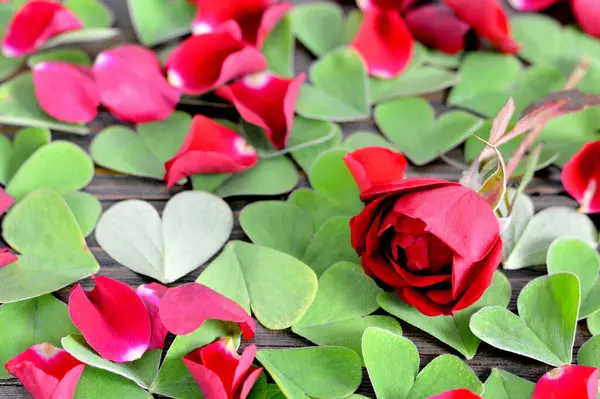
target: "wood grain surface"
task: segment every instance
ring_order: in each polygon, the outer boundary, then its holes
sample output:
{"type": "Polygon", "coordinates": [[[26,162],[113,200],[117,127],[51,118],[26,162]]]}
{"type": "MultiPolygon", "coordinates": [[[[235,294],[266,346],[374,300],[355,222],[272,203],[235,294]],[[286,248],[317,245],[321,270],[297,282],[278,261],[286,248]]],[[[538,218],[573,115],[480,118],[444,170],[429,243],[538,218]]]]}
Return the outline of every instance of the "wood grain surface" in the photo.
{"type": "MultiPolygon", "coordinates": [[[[135,198],[148,201],[160,211],[164,208],[166,201],[176,193],[192,187],[180,187],[168,190],[163,183],[147,179],[115,174],[99,169],[90,185],[84,190],[96,196],[102,203],[104,210],[119,201],[135,198]]],[[[533,381],[549,370],[550,366],[496,349],[482,343],[475,358],[467,362],[484,382],[492,368],[500,368],[533,381]]],[[[532,196],[537,210],[552,206],[569,206],[574,208],[578,205],[562,191],[559,168],[551,167],[538,174],[526,192],[532,196]]],[[[150,282],[149,278],[139,275],[120,265],[104,252],[91,234],[87,241],[90,248],[102,267],[98,273],[124,282],[132,286],[150,282]]],[[[446,353],[459,354],[433,337],[403,322],[404,335],[415,343],[421,356],[421,367],[437,356],[446,353]]],[[[116,43],[135,42],[125,0],[103,0],[116,14],[116,24],[122,31],[122,35],[114,41],[84,47],[93,54],[116,43]]],[[[269,331],[260,326],[253,341],[259,348],[281,348],[313,345],[308,341],[287,331],[269,331]]],[[[102,128],[118,122],[107,114],[103,114],[89,126],[94,133],[83,136],[53,132],[53,139],[62,139],[74,142],[87,150],[92,139],[102,128]]],[[[428,166],[409,169],[408,176],[425,176],[456,180],[460,177],[460,170],[440,162],[428,166]]],[[[516,312],[516,299],[523,286],[532,279],[545,273],[545,270],[526,270],[505,272],[512,285],[513,293],[509,309],[516,312]]],[[[235,197],[226,199],[236,215],[235,227],[231,239],[248,240],[238,224],[237,216],[243,207],[253,201],[266,199],[262,197],[235,197]]],[[[0,380],[0,399],[29,398],[28,394],[18,382],[14,380],[0,380]]],[[[342,124],[345,137],[356,131],[378,131],[372,122],[342,124]]],[[[183,109],[191,113],[198,113],[222,117],[234,116],[229,110],[196,107],[183,109]]],[[[296,57],[296,72],[307,72],[312,57],[299,47],[296,57]]],[[[576,338],[574,354],[590,336],[584,323],[580,321],[576,338]]],[[[370,398],[375,398],[365,371],[363,382],[358,392],[370,398]]],[[[178,281],[178,284],[194,281],[204,267],[202,267],[178,281]]],[[[61,300],[66,301],[71,288],[65,288],[56,294],[61,300]]],[[[441,109],[441,93],[428,97],[441,109]]],[[[89,278],[81,282],[87,290],[94,285],[89,278]]],[[[449,155],[456,159],[462,159],[460,151],[455,151],[449,155]]],[[[307,177],[303,176],[298,186],[308,186],[307,177]]],[[[10,133],[14,128],[2,127],[1,132],[10,133]]],[[[284,195],[270,199],[287,199],[284,195]]],[[[308,0],[295,0],[297,4],[308,0]]]]}

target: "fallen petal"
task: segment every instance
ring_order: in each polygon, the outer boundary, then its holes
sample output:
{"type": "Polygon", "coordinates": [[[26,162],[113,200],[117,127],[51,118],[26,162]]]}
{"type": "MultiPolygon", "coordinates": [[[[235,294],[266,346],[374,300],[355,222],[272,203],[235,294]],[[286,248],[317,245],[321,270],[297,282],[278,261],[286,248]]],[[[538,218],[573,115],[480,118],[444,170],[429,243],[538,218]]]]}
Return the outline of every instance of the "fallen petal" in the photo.
{"type": "Polygon", "coordinates": [[[15,256],[12,252],[11,253],[9,248],[0,248],[0,268],[4,267],[18,260],[17,256],[15,256]]]}
{"type": "Polygon", "coordinates": [[[407,166],[407,161],[403,154],[381,147],[368,147],[359,149],[345,155],[344,160],[354,179],[362,192],[376,185],[394,183],[404,179],[404,173],[407,166]]]}
{"type": "Polygon", "coordinates": [[[405,16],[406,23],[411,33],[416,39],[424,44],[433,48],[449,54],[454,54],[464,50],[465,37],[470,28],[468,24],[459,19],[448,7],[443,4],[431,4],[409,10],[405,16]]]}
{"type": "Polygon", "coordinates": [[[5,192],[4,189],[0,188],[0,215],[4,214],[13,204],[15,200],[12,196],[5,192]]]}
{"type": "Polygon", "coordinates": [[[596,399],[598,392],[598,370],[592,367],[573,365],[566,365],[556,368],[542,376],[535,387],[532,399],[596,399]]]}
{"type": "Polygon", "coordinates": [[[447,391],[447,392],[430,397],[427,399],[481,399],[481,397],[475,394],[467,389],[455,389],[457,390],[447,391]]]}
{"type": "Polygon", "coordinates": [[[152,283],[150,284],[140,285],[136,290],[136,294],[141,298],[149,314],[151,325],[151,338],[148,350],[165,348],[165,339],[168,333],[168,331],[161,321],[159,314],[159,308],[161,299],[167,291],[167,287],[157,283],[152,283]]]}
{"type": "Polygon", "coordinates": [[[579,24],[584,31],[589,34],[598,38],[600,38],[600,3],[595,0],[571,0],[572,9],[579,24]]]}
{"type": "Polygon", "coordinates": [[[561,178],[565,190],[576,200],[582,205],[582,212],[587,213],[596,213],[600,212],[600,141],[585,144],[565,165],[562,171],[561,178]]]}

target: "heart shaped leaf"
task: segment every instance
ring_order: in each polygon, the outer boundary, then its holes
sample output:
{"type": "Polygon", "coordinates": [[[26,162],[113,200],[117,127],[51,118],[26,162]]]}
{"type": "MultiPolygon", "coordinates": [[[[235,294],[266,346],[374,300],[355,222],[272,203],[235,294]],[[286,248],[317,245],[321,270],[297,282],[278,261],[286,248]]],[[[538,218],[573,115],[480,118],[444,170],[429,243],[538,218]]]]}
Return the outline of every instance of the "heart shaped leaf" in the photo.
{"type": "Polygon", "coordinates": [[[482,398],[487,399],[531,399],[533,395],[535,384],[503,370],[493,369],[492,372],[484,384],[485,389],[482,398]]]}
{"type": "Polygon", "coordinates": [[[338,207],[330,201],[323,195],[314,190],[302,188],[294,191],[288,198],[288,202],[294,204],[303,210],[306,214],[310,216],[313,222],[315,230],[318,231],[330,220],[336,217],[347,216],[354,216],[350,211],[338,207]]]}
{"type": "Polygon", "coordinates": [[[196,10],[194,4],[186,0],[175,0],[167,2],[163,0],[128,0],[129,13],[131,17],[133,26],[139,41],[147,47],[151,47],[174,38],[187,34],[191,31],[192,25],[196,10]]]}
{"type": "Polygon", "coordinates": [[[100,369],[92,367],[85,367],[82,375],[77,384],[77,387],[73,399],[105,398],[111,393],[118,393],[118,398],[137,399],[152,399],[152,396],[146,391],[131,381],[119,375],[100,369]]]}
{"type": "Polygon", "coordinates": [[[267,61],[268,69],[278,75],[289,78],[294,77],[294,58],[295,42],[292,29],[292,21],[290,16],[286,14],[271,31],[263,43],[261,50],[267,61]]]}
{"type": "Polygon", "coordinates": [[[578,315],[580,293],[578,278],[572,273],[558,273],[537,278],[528,283],[522,290],[518,299],[518,316],[504,308],[492,306],[484,308],[471,317],[470,326],[472,332],[483,341],[497,348],[532,358],[545,363],[555,366],[571,363],[572,352],[578,315]]]}
{"type": "Polygon", "coordinates": [[[0,149],[2,156],[0,160],[0,182],[6,186],[25,161],[37,150],[43,146],[50,143],[51,137],[49,129],[40,128],[26,128],[20,130],[16,133],[12,144],[6,136],[0,136],[0,149]]]}
{"type": "Polygon", "coordinates": [[[359,131],[347,137],[343,145],[344,148],[351,152],[355,150],[371,146],[375,146],[387,148],[392,150],[396,150],[395,146],[378,133],[367,131],[359,131]]]}
{"type": "Polygon", "coordinates": [[[578,353],[577,361],[578,360],[578,365],[582,365],[596,368],[600,367],[600,336],[594,336],[582,345],[578,353]]]}
{"type": "Polygon", "coordinates": [[[78,223],[83,235],[87,237],[94,229],[102,211],[102,206],[99,200],[89,193],[75,191],[61,195],[71,210],[78,223]]]}
{"type": "Polygon", "coordinates": [[[118,262],[138,273],[150,276],[164,283],[169,283],[177,280],[200,266],[218,252],[230,236],[233,226],[233,215],[228,205],[221,199],[209,193],[197,191],[187,191],[174,196],[167,204],[161,218],[155,208],[149,203],[139,200],[129,200],[118,203],[103,214],[96,229],[96,239],[103,249],[118,262]]]}
{"type": "Polygon", "coordinates": [[[296,116],[288,144],[289,147],[295,147],[299,148],[290,152],[293,158],[307,174],[310,174],[314,161],[324,152],[341,144],[343,135],[339,125],[329,122],[312,120],[296,116]],[[304,147],[299,146],[304,142],[318,142],[320,143],[304,147]]]}

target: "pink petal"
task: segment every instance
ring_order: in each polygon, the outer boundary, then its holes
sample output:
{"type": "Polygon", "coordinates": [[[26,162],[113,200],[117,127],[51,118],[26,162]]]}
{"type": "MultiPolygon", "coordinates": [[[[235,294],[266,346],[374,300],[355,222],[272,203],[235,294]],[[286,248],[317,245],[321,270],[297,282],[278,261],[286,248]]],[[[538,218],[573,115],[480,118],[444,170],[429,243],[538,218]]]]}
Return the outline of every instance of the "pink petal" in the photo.
{"type": "Polygon", "coordinates": [[[192,174],[205,173],[233,173],[245,170],[253,166],[258,160],[258,156],[253,147],[249,146],[245,139],[234,131],[225,127],[202,115],[196,115],[193,119],[190,131],[181,147],[173,158],[165,163],[166,172],[165,179],[169,188],[179,180],[192,174]]]}
{"type": "Polygon", "coordinates": [[[217,90],[216,94],[233,103],[243,119],[264,129],[267,136],[272,145],[278,149],[284,149],[292,127],[296,102],[300,88],[304,81],[306,75],[302,74],[293,79],[286,79],[266,72],[247,76],[243,79],[217,90]]]}
{"type": "Polygon", "coordinates": [[[522,11],[540,11],[545,9],[556,3],[562,0],[508,0],[511,6],[516,9],[522,11]]]}
{"type": "Polygon", "coordinates": [[[364,191],[376,185],[392,183],[403,180],[407,162],[403,154],[381,147],[367,147],[351,152],[344,156],[344,160],[354,179],[358,185],[360,190],[364,191]]]}
{"type": "Polygon", "coordinates": [[[393,10],[400,12],[404,11],[410,8],[410,7],[419,0],[356,0],[358,7],[363,11],[368,11],[374,8],[393,10]]]}
{"type": "Polygon", "coordinates": [[[573,365],[564,365],[549,372],[542,376],[536,385],[533,395],[533,399],[596,399],[598,392],[598,370],[592,367],[573,365]]]}
{"type": "Polygon", "coordinates": [[[585,144],[565,165],[562,171],[561,178],[563,186],[568,193],[582,205],[582,211],[586,213],[596,213],[600,212],[600,141],[585,144]]]}
{"type": "Polygon", "coordinates": [[[460,20],[448,7],[443,4],[430,4],[409,10],[405,17],[406,23],[410,31],[415,38],[424,44],[433,48],[449,54],[456,54],[464,49],[465,36],[469,30],[469,25],[460,20]]]}
{"type": "MultiPolygon", "coordinates": [[[[240,364],[241,357],[237,353],[233,345],[232,337],[223,337],[199,349],[199,353],[202,365],[212,371],[218,376],[227,392],[229,397],[233,396],[236,372],[240,364]]],[[[254,356],[249,362],[252,363],[254,356]]]]}
{"type": "Polygon", "coordinates": [[[444,393],[430,397],[429,399],[481,399],[481,397],[466,389],[458,389],[456,390],[448,391],[444,393]]]}
{"type": "Polygon", "coordinates": [[[275,27],[279,22],[288,12],[293,6],[292,3],[282,2],[272,6],[265,10],[261,18],[259,27],[256,36],[256,44],[258,48],[262,48],[263,45],[269,34],[275,27]]]}
{"type": "Polygon", "coordinates": [[[124,45],[119,47],[99,53],[94,64],[93,70],[102,103],[118,118],[124,121],[135,123],[144,123],[166,119],[174,110],[179,100],[179,92],[169,85],[163,74],[159,60],[153,52],[141,46],[135,45],[124,45]]]}
{"type": "Polygon", "coordinates": [[[89,345],[103,358],[116,362],[125,362],[139,359],[149,347],[151,335],[151,324],[149,315],[143,302],[132,288],[125,284],[103,276],[93,277],[96,283],[95,289],[86,293],[79,284],[74,288],[69,299],[69,314],[74,324],[81,332],[89,345]]]}
{"type": "Polygon", "coordinates": [[[243,383],[242,388],[239,395],[239,399],[246,399],[258,379],[263,372],[263,368],[259,368],[253,367],[251,372],[243,383]]]}
{"type": "Polygon", "coordinates": [[[0,268],[4,267],[18,260],[18,259],[12,252],[11,253],[9,248],[0,248],[0,268]]]}
{"type": "Polygon", "coordinates": [[[233,382],[233,392],[237,392],[242,389],[244,384],[247,380],[247,377],[257,368],[252,365],[256,355],[257,349],[256,345],[248,345],[244,350],[239,360],[238,365],[235,371],[233,382]]]}
{"type": "Polygon", "coordinates": [[[194,379],[204,397],[208,399],[230,399],[224,387],[222,382],[217,374],[207,368],[193,358],[189,356],[195,353],[193,352],[183,357],[183,362],[194,379]]]}
{"type": "Polygon", "coordinates": [[[51,399],[64,399],[73,398],[80,378],[85,368],[84,364],[75,367],[65,374],[64,378],[59,382],[54,391],[52,395],[51,399]]]}
{"type": "Polygon", "coordinates": [[[367,65],[370,74],[381,78],[392,78],[404,71],[410,62],[413,50],[413,38],[402,18],[398,12],[372,8],[364,13],[364,18],[357,35],[351,44],[363,57],[367,65]]]}
{"type": "Polygon", "coordinates": [[[43,110],[54,118],[62,121],[74,123],[86,123],[96,118],[100,100],[97,88],[90,68],[61,62],[41,62],[32,67],[36,96],[43,110]]]}
{"type": "Polygon", "coordinates": [[[49,39],[65,32],[82,29],[82,24],[76,16],[64,6],[60,3],[54,1],[42,0],[35,0],[26,3],[16,13],[13,17],[5,34],[2,45],[4,54],[11,57],[19,57],[33,52],[39,48],[49,39]]]}
{"type": "Polygon", "coordinates": [[[5,190],[0,187],[0,215],[4,214],[13,204],[15,200],[12,196],[5,192],[5,190]]]}
{"type": "Polygon", "coordinates": [[[196,283],[189,283],[178,287],[169,289],[162,299],[160,306],[160,315],[164,324],[170,332],[179,335],[184,335],[194,331],[202,325],[205,320],[212,319],[235,322],[239,323],[245,338],[250,339],[254,336],[256,325],[253,319],[238,304],[206,286],[196,283]]]}
{"type": "Polygon", "coordinates": [[[156,349],[160,349],[165,347],[165,339],[168,333],[168,331],[161,321],[159,314],[159,308],[161,299],[167,291],[167,287],[157,283],[150,283],[152,284],[141,285],[136,289],[136,293],[141,299],[146,307],[150,317],[151,327],[151,336],[149,350],[156,349]]]}
{"type": "Polygon", "coordinates": [[[600,38],[600,3],[596,0],[571,0],[572,9],[579,24],[584,31],[589,34],[598,38],[600,38]]]}
{"type": "Polygon", "coordinates": [[[240,32],[232,32],[232,29],[224,29],[211,33],[190,37],[180,44],[167,60],[169,82],[178,89],[188,94],[199,95],[212,90],[238,77],[264,70],[267,66],[265,59],[258,49],[247,45],[242,41],[240,32]]]}

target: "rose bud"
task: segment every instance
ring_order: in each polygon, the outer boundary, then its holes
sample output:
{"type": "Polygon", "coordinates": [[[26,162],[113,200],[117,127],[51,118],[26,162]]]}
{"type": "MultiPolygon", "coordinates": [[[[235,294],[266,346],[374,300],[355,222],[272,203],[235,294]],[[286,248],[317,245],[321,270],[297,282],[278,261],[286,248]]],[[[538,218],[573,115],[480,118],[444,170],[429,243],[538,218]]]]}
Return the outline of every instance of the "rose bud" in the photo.
{"type": "Polygon", "coordinates": [[[366,147],[354,151],[344,156],[344,161],[349,169],[361,192],[366,190],[375,185],[392,182],[404,180],[404,173],[408,163],[403,154],[383,147],[366,147]]]}
{"type": "Polygon", "coordinates": [[[439,394],[428,398],[429,399],[482,399],[479,395],[474,394],[474,393],[467,389],[456,389],[439,394]]]}
{"type": "Polygon", "coordinates": [[[561,178],[565,190],[575,199],[581,204],[581,211],[584,213],[596,213],[600,212],[600,141],[596,141],[584,145],[565,165],[562,171],[561,178]]]}
{"type": "Polygon", "coordinates": [[[573,365],[565,365],[554,369],[542,376],[535,387],[532,399],[596,399],[598,392],[598,370],[592,367],[573,365]]]}
{"type": "Polygon", "coordinates": [[[183,358],[184,363],[194,378],[204,397],[212,399],[245,399],[248,395],[256,381],[262,372],[262,369],[252,365],[256,352],[256,345],[248,345],[240,357],[236,352],[231,337],[223,337],[212,343],[190,353],[183,358]]]}

